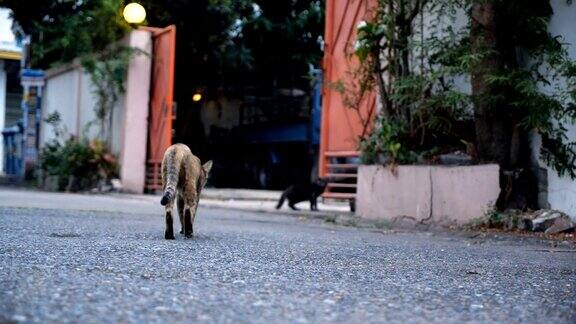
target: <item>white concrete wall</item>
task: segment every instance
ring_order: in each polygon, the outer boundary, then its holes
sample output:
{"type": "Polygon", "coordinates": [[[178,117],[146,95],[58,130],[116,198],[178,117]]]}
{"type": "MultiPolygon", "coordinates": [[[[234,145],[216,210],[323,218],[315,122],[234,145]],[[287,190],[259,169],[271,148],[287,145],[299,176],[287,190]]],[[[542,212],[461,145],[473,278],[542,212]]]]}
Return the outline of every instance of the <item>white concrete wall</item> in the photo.
{"type": "MultiPolygon", "coordinates": [[[[152,64],[150,55],[135,55],[130,61],[125,86],[126,92],[120,97],[112,113],[111,150],[119,159],[121,169],[120,174],[125,191],[143,193],[145,177],[145,166],[147,149],[148,119],[151,70],[152,64]]],[[[90,77],[77,62],[67,66],[46,71],[46,81],[43,105],[43,119],[56,110],[60,113],[63,125],[69,134],[82,138],[92,139],[98,136],[100,127],[96,120],[94,109],[96,102],[90,77]],[[91,122],[92,126],[87,127],[91,122]]],[[[130,46],[139,48],[150,54],[152,50],[152,38],[150,32],[138,30],[131,33],[124,41],[130,46]]],[[[42,122],[40,144],[41,146],[54,138],[53,128],[42,122]]]]}
{"type": "Polygon", "coordinates": [[[80,69],[77,69],[77,85],[76,83],[77,88],[78,102],[77,107],[79,107],[78,111],[76,131],[77,134],[83,137],[90,138],[96,138],[99,134],[99,126],[96,122],[96,116],[94,110],[96,103],[93,93],[92,83],[90,79],[90,75],[83,71],[81,73],[80,69]]]}
{"type": "MultiPolygon", "coordinates": [[[[54,75],[52,71],[48,71],[44,92],[42,107],[43,120],[51,114],[57,111],[60,115],[62,120],[61,125],[70,134],[76,136],[80,135],[78,124],[78,118],[80,107],[81,92],[79,90],[80,85],[83,78],[79,68],[73,68],[54,75]]],[[[53,128],[45,123],[41,123],[41,127],[40,146],[54,139],[54,135],[53,128]]]]}
{"type": "MultiPolygon", "coordinates": [[[[46,80],[43,103],[43,118],[56,111],[60,113],[62,120],[62,124],[70,135],[81,138],[93,139],[97,137],[99,133],[100,127],[96,120],[94,109],[96,105],[96,99],[93,93],[93,86],[89,74],[84,71],[79,64],[76,63],[62,68],[48,70],[46,80]]],[[[120,131],[123,124],[124,96],[121,96],[113,111],[112,145],[111,149],[114,154],[120,154],[121,149],[121,135],[120,131]]],[[[41,145],[53,139],[54,137],[53,129],[47,125],[43,125],[41,132],[41,145]]]]}
{"type": "MultiPolygon", "coordinates": [[[[572,60],[576,60],[576,3],[569,4],[564,0],[550,0],[554,10],[555,11],[550,23],[549,29],[552,35],[561,35],[564,42],[568,44],[568,52],[572,60]]],[[[548,200],[551,208],[565,212],[574,220],[576,220],[576,181],[572,180],[568,177],[559,177],[553,169],[548,168],[548,200]]],[[[576,141],[576,125],[573,124],[569,126],[568,136],[570,141],[576,141]]]]}
{"type": "MultiPolygon", "coordinates": [[[[466,32],[469,22],[466,13],[463,8],[457,8],[454,14],[444,12],[440,12],[437,4],[430,2],[425,8],[425,13],[422,20],[423,28],[421,26],[419,17],[415,19],[414,35],[413,39],[415,43],[419,44],[422,40],[427,41],[435,37],[448,37],[447,28],[451,28],[454,33],[466,32]],[[434,8],[434,14],[429,13],[434,8]]],[[[447,77],[446,82],[452,82],[455,89],[467,94],[471,94],[472,90],[469,75],[447,77]]],[[[416,72],[420,67],[420,55],[416,47],[415,52],[418,53],[411,58],[412,66],[416,68],[416,72]]],[[[424,61],[427,66],[427,55],[425,54],[424,61]]],[[[470,112],[474,108],[470,105],[470,112]]]]}

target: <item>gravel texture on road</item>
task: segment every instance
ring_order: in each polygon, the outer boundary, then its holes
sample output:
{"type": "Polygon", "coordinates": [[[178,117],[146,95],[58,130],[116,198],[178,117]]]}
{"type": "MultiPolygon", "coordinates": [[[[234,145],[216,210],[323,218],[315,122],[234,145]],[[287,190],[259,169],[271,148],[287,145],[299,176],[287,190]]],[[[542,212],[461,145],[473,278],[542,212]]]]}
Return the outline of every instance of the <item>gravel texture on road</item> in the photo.
{"type": "Polygon", "coordinates": [[[215,209],[199,209],[194,239],[185,239],[180,235],[173,241],[163,240],[163,217],[155,210],[151,212],[117,212],[62,209],[55,203],[54,209],[0,207],[0,322],[184,322],[254,323],[287,322],[485,322],[576,323],[576,253],[572,250],[556,250],[536,244],[510,240],[479,239],[427,233],[385,233],[337,226],[290,217],[215,209]]]}

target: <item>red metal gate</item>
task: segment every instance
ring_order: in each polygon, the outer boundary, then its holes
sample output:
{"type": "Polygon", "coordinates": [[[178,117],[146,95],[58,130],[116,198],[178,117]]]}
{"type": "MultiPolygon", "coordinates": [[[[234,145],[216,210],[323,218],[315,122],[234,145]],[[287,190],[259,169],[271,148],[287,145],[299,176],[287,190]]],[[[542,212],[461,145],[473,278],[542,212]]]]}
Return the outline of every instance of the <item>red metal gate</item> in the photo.
{"type": "Polygon", "coordinates": [[[152,191],[162,189],[160,168],[164,152],[172,143],[173,101],[174,73],[175,60],[176,28],[172,25],[162,29],[158,28],[145,28],[153,33],[153,65],[149,119],[147,163],[146,172],[146,191],[152,191]]]}
{"type": "Polygon", "coordinates": [[[358,148],[359,139],[374,116],[376,108],[376,96],[374,92],[365,93],[355,110],[345,106],[342,92],[332,85],[341,84],[347,86],[355,84],[353,71],[359,64],[357,58],[353,55],[357,24],[362,20],[369,20],[374,13],[373,7],[377,4],[376,0],[326,0],[325,45],[323,66],[325,84],[323,91],[319,176],[331,178],[327,189],[323,196],[327,198],[355,198],[357,163],[342,162],[359,156],[358,148]]]}

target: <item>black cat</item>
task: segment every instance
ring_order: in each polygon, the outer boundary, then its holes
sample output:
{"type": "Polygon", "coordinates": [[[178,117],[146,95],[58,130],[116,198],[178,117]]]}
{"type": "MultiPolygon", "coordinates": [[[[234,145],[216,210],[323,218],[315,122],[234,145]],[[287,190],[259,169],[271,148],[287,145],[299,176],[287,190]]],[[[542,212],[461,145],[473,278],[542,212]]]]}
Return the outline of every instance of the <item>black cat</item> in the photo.
{"type": "Polygon", "coordinates": [[[306,184],[299,184],[293,185],[289,187],[284,191],[277,204],[276,209],[280,209],[287,198],[288,202],[288,205],[291,209],[296,210],[295,204],[304,201],[310,201],[310,209],[313,211],[319,210],[317,208],[317,199],[324,191],[326,187],[328,181],[325,179],[319,179],[314,182],[306,184]]]}

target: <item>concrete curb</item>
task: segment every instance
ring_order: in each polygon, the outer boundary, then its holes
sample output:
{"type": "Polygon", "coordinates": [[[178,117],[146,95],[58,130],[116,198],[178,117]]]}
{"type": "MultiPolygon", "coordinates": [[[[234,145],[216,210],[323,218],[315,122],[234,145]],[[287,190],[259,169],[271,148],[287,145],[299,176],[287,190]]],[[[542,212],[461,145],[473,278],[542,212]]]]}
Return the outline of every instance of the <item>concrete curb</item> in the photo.
{"type": "Polygon", "coordinates": [[[225,189],[205,188],[201,194],[201,198],[207,199],[224,200],[241,200],[264,201],[277,201],[280,197],[282,193],[281,191],[258,190],[242,189],[225,189]]]}
{"type": "Polygon", "coordinates": [[[214,204],[215,200],[206,199],[200,202],[200,206],[203,207],[215,209],[227,209],[243,211],[252,212],[275,214],[279,214],[293,216],[305,217],[319,219],[323,219],[328,218],[346,214],[345,212],[333,211],[317,211],[315,212],[307,210],[299,210],[295,211],[286,209],[281,209],[279,210],[267,208],[251,208],[241,207],[233,205],[224,205],[219,203],[215,203],[214,204]]]}

